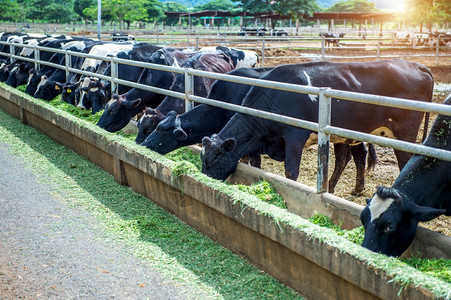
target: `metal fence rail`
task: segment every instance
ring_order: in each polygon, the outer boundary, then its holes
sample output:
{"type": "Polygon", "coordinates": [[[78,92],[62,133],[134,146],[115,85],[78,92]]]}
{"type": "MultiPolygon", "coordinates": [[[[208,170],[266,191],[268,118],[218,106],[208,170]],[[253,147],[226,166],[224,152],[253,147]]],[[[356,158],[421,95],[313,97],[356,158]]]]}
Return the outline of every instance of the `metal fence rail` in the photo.
{"type": "MultiPolygon", "coordinates": [[[[39,58],[39,51],[46,51],[65,54],[65,66],[50,63],[36,59],[24,58],[10,53],[5,55],[15,59],[19,59],[66,70],[66,76],[70,72],[99,78],[111,82],[111,91],[115,91],[118,84],[153,92],[185,100],[186,110],[192,108],[194,102],[201,103],[283,123],[289,125],[318,132],[318,169],[317,192],[327,192],[329,147],[330,135],[334,135],[388,147],[403,151],[424,155],[451,162],[451,151],[429,147],[423,145],[401,141],[336,127],[330,125],[331,115],[331,98],[357,102],[433,113],[451,116],[451,106],[414,100],[366,94],[337,90],[322,87],[322,88],[262,80],[209,72],[185,68],[173,67],[123,59],[91,55],[72,51],[41,47],[22,45],[13,46],[34,48],[36,54],[39,58]],[[194,76],[206,77],[214,79],[297,93],[319,95],[319,118],[318,123],[302,120],[286,116],[232,104],[193,95],[192,83],[194,76]],[[118,64],[122,64],[176,73],[185,75],[185,93],[181,93],[140,84],[118,78],[117,69],[118,64]],[[69,64],[72,56],[103,60],[111,63],[112,71],[110,76],[85,71],[73,68],[69,64]]],[[[1,41],[0,44],[9,44],[1,41]]]]}

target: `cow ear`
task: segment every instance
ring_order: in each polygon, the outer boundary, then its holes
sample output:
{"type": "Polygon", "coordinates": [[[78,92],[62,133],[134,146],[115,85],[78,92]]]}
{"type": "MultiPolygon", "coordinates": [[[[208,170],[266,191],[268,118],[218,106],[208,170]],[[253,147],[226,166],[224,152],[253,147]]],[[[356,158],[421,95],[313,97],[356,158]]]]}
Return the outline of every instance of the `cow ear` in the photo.
{"type": "Polygon", "coordinates": [[[444,209],[438,209],[430,207],[424,206],[414,205],[413,210],[412,208],[411,212],[416,220],[420,222],[424,222],[429,221],[445,213],[447,211],[444,209]]]}
{"type": "Polygon", "coordinates": [[[135,108],[139,106],[141,102],[141,98],[136,99],[134,102],[133,100],[132,107],[135,108]]]}
{"type": "Polygon", "coordinates": [[[187,135],[183,129],[181,128],[178,128],[174,129],[173,133],[176,139],[180,141],[183,141],[187,139],[187,135]]]}
{"type": "Polygon", "coordinates": [[[221,147],[223,151],[228,152],[232,151],[235,148],[236,144],[236,140],[233,138],[229,138],[225,140],[224,141],[221,147]]]}
{"type": "Polygon", "coordinates": [[[202,143],[204,147],[211,147],[212,143],[211,139],[209,137],[205,137],[202,139],[202,143]]]}

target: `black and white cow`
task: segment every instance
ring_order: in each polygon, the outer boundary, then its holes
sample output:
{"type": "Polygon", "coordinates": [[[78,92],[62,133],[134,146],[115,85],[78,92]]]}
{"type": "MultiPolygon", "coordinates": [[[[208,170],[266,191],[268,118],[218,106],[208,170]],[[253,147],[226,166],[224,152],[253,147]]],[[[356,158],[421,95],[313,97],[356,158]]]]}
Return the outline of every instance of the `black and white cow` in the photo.
{"type": "MultiPolygon", "coordinates": [[[[418,223],[431,220],[443,214],[451,217],[451,162],[415,154],[404,167],[391,188],[383,187],[378,187],[372,199],[368,199],[368,204],[363,210],[360,217],[365,229],[365,234],[362,246],[374,251],[393,256],[400,256],[409,246],[414,238],[418,223]]],[[[451,116],[439,115],[433,125],[423,145],[451,151],[451,116]]],[[[444,103],[451,106],[451,94],[444,103]]]]}
{"type": "MultiPolygon", "coordinates": [[[[334,89],[385,96],[389,96],[430,102],[432,98],[433,80],[430,70],[421,64],[400,60],[384,60],[375,62],[343,63],[319,62],[280,66],[263,75],[260,79],[320,87],[330,87],[334,89]]],[[[253,117],[237,112],[218,134],[204,138],[201,156],[203,164],[202,171],[213,178],[224,180],[235,170],[239,159],[244,153],[255,152],[266,153],[274,159],[283,157],[285,162],[285,175],[291,179],[297,180],[303,148],[312,131],[286,125],[272,121],[253,117]]],[[[332,111],[331,124],[338,127],[415,142],[424,113],[407,110],[332,99],[332,111]]],[[[301,94],[258,87],[252,87],[243,102],[243,106],[247,106],[313,122],[318,122],[318,96],[301,94]]],[[[400,170],[406,164],[411,154],[395,150],[400,170]]]]}
{"type": "Polygon", "coordinates": [[[231,58],[235,68],[240,68],[242,67],[247,68],[251,68],[258,67],[259,63],[259,57],[257,53],[253,51],[247,50],[243,50],[222,46],[212,46],[210,47],[204,47],[199,50],[201,52],[215,52],[220,51],[222,52],[231,58]]]}
{"type": "MultiPolygon", "coordinates": [[[[33,96],[44,100],[49,101],[53,99],[61,93],[61,88],[58,82],[64,82],[66,79],[66,71],[63,69],[57,69],[49,76],[43,75],[41,78],[41,82],[39,83],[33,96]]],[[[90,41],[72,41],[66,44],[60,49],[76,52],[81,52],[87,47],[91,44],[96,42],[90,41]]],[[[78,56],[71,56],[71,66],[75,65],[78,59],[78,56]]],[[[61,58],[60,64],[65,64],[65,57],[63,54],[61,58]]]]}
{"type": "MultiPolygon", "coordinates": [[[[125,127],[134,116],[143,111],[144,107],[157,107],[164,98],[164,95],[136,88],[134,88],[121,95],[114,95],[112,99],[108,102],[102,115],[97,124],[100,127],[110,132],[115,132],[125,127]]],[[[197,52],[177,50],[173,48],[164,48],[157,51],[149,58],[147,62],[155,64],[178,67],[190,58],[194,56],[197,52]]],[[[138,83],[164,89],[169,89],[173,83],[175,78],[175,74],[171,72],[157,70],[146,68],[140,76],[138,83]]]]}
{"type": "MultiPolygon", "coordinates": [[[[78,104],[85,108],[88,102],[92,108],[92,113],[94,114],[104,108],[106,102],[111,99],[111,85],[110,81],[100,80],[92,80],[87,88],[83,88],[87,95],[83,98],[83,102],[78,104]]],[[[128,51],[121,51],[116,56],[117,58],[144,62],[154,53],[162,47],[146,43],[137,43],[128,51]]],[[[138,82],[140,76],[143,71],[142,67],[133,66],[119,63],[117,73],[119,79],[135,82],[138,82]]],[[[131,89],[130,87],[123,85],[119,85],[117,93],[121,94],[125,93],[131,89]]],[[[111,66],[108,66],[103,75],[110,76],[111,72],[111,66]]]]}
{"type": "MultiPolygon", "coordinates": [[[[26,93],[32,96],[34,95],[39,84],[44,76],[48,78],[54,73],[57,69],[51,66],[45,65],[39,70],[35,70],[34,68],[29,71],[29,77],[27,82],[27,86],[25,90],[26,93]]],[[[40,51],[40,60],[50,62],[56,64],[61,64],[65,56],[64,54],[51,52],[52,51],[40,51]]],[[[65,45],[74,41],[71,39],[64,40],[57,40],[51,41],[44,46],[48,48],[52,48],[61,49],[65,45]]]]}
{"type": "Polygon", "coordinates": [[[345,34],[343,33],[320,33],[319,36],[324,36],[325,40],[325,46],[328,47],[332,44],[332,46],[336,47],[340,45],[340,38],[343,38],[345,34]]]}
{"type": "MultiPolygon", "coordinates": [[[[234,65],[230,57],[221,51],[217,52],[200,52],[185,62],[181,67],[217,73],[226,73],[234,69],[234,65]]],[[[178,114],[185,112],[185,100],[179,98],[167,96],[155,109],[148,111],[147,116],[149,121],[146,125],[147,131],[152,132],[157,126],[160,121],[171,111],[173,111],[178,114]]],[[[211,86],[215,80],[210,78],[205,77],[195,76],[193,85],[194,93],[197,96],[206,97],[210,90],[211,86]]],[[[177,74],[177,75],[173,84],[170,89],[176,92],[184,92],[185,86],[185,74],[177,74]]]]}

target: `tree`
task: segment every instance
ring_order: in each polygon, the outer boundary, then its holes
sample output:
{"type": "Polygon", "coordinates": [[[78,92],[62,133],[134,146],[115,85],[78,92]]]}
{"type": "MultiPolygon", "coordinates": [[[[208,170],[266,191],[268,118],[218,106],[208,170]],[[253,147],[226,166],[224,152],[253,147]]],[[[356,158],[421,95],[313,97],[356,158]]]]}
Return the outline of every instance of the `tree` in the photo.
{"type": "Polygon", "coordinates": [[[449,0],[406,0],[406,5],[407,9],[406,14],[406,19],[412,23],[420,25],[420,30],[421,32],[424,23],[429,31],[432,31],[432,27],[434,23],[444,23],[449,22],[451,13],[451,4],[449,0]]]}
{"type": "MultiPolygon", "coordinates": [[[[295,19],[303,19],[307,15],[311,15],[317,8],[317,7],[314,1],[306,0],[241,0],[243,7],[243,11],[256,12],[265,12],[275,14],[277,13],[283,16],[286,16],[295,19]]],[[[274,28],[277,20],[271,18],[271,27],[274,28]]]]}
{"type": "Polygon", "coordinates": [[[73,5],[72,0],[31,0],[26,2],[27,8],[27,17],[33,20],[41,20],[47,22],[62,22],[60,23],[68,22],[73,19],[73,5]]]}
{"type": "Polygon", "coordinates": [[[74,3],[74,12],[82,19],[86,22],[89,17],[89,16],[84,13],[84,10],[87,8],[91,7],[96,6],[96,0],[75,0],[74,3]]]}
{"type": "Polygon", "coordinates": [[[214,10],[231,11],[235,9],[237,5],[228,0],[213,0],[205,4],[194,7],[193,10],[196,11],[214,10]]]}
{"type": "Polygon", "coordinates": [[[167,2],[163,4],[163,7],[164,11],[171,12],[187,12],[189,9],[185,5],[175,2],[167,2]]]}
{"type": "Polygon", "coordinates": [[[326,12],[361,12],[372,13],[379,12],[379,10],[375,7],[375,3],[372,3],[365,0],[349,0],[347,1],[341,1],[337,3],[336,2],[333,6],[326,10],[326,12]]]}

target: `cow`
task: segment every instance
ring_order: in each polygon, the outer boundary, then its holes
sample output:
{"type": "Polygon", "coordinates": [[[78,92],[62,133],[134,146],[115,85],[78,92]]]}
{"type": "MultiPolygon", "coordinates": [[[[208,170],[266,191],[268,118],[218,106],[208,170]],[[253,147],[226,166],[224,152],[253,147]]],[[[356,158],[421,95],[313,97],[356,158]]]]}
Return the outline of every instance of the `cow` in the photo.
{"type": "MultiPolygon", "coordinates": [[[[200,52],[185,62],[181,67],[211,72],[220,73],[226,73],[234,69],[233,63],[228,55],[227,55],[221,51],[214,53],[206,52],[208,53],[200,52]]],[[[158,105],[158,106],[147,113],[148,119],[147,130],[151,132],[155,129],[158,124],[170,111],[175,111],[177,114],[185,112],[185,103],[184,99],[168,96],[158,105]]],[[[195,95],[203,97],[207,96],[214,81],[213,79],[206,77],[195,76],[193,87],[195,95]]],[[[184,92],[185,88],[185,75],[183,74],[177,74],[176,78],[170,89],[177,92],[184,92]]]]}
{"type": "MultiPolygon", "coordinates": [[[[27,82],[27,86],[25,90],[26,93],[32,96],[35,94],[38,85],[41,81],[43,76],[50,77],[57,69],[51,66],[44,65],[40,70],[33,69],[35,68],[29,70],[29,77],[27,82]]],[[[61,64],[64,58],[64,54],[51,52],[52,51],[40,51],[40,60],[50,62],[56,64],[61,64]]],[[[50,48],[54,48],[59,49],[63,48],[63,46],[74,41],[71,39],[64,40],[57,40],[51,41],[44,46],[50,48]]]]}
{"type": "MultiPolygon", "coordinates": [[[[87,102],[92,108],[92,113],[94,114],[103,109],[105,104],[111,97],[111,85],[110,81],[100,80],[94,80],[85,88],[83,88],[87,95],[82,99],[82,103],[79,103],[79,107],[86,109],[87,102]]],[[[161,48],[161,47],[146,43],[136,43],[131,50],[119,52],[116,56],[118,58],[144,62],[154,53],[161,48]]],[[[133,66],[125,64],[119,64],[117,72],[119,80],[121,79],[133,82],[137,82],[143,70],[142,67],[133,66]]],[[[123,85],[119,85],[118,93],[122,94],[130,90],[130,87],[123,85]]],[[[103,75],[110,76],[111,72],[111,66],[108,66],[103,75]]]]}
{"type": "Polygon", "coordinates": [[[393,41],[393,45],[396,46],[399,44],[407,44],[411,45],[412,43],[413,34],[409,32],[403,32],[397,31],[399,32],[393,32],[392,36],[393,41]]]}
{"type": "Polygon", "coordinates": [[[204,47],[198,50],[201,52],[214,52],[221,51],[227,55],[231,58],[236,69],[242,67],[249,68],[253,68],[259,66],[259,57],[257,53],[253,51],[247,50],[241,50],[223,46],[213,46],[211,47],[204,47]]]}
{"type": "MultiPolygon", "coordinates": [[[[135,88],[134,88],[123,94],[119,95],[113,95],[112,99],[106,104],[104,112],[96,125],[110,132],[115,132],[125,127],[134,116],[143,111],[146,106],[151,107],[155,107],[159,105],[164,98],[164,95],[135,88]]],[[[148,63],[178,67],[190,58],[194,56],[197,52],[187,51],[182,51],[171,48],[164,48],[157,51],[148,59],[148,63]]],[[[169,89],[174,81],[175,73],[146,68],[140,76],[138,83],[164,89],[169,89]]]]}
{"type": "MultiPolygon", "coordinates": [[[[388,187],[378,186],[376,192],[362,211],[360,217],[365,230],[365,234],[362,246],[373,251],[396,257],[401,255],[409,246],[414,238],[418,223],[429,221],[441,215],[451,216],[451,162],[415,154],[408,162],[402,170],[392,186],[388,187]]],[[[438,115],[423,145],[451,151],[451,116],[438,115]]],[[[451,105],[451,94],[445,101],[445,105],[451,105]]]]}
{"type": "Polygon", "coordinates": [[[345,34],[343,33],[321,33],[318,35],[325,38],[325,46],[328,47],[332,44],[332,46],[337,47],[340,45],[340,38],[343,38],[345,34]]]}
{"type": "MultiPolygon", "coordinates": [[[[423,65],[402,60],[382,60],[373,62],[342,63],[320,62],[278,66],[264,75],[259,79],[319,87],[329,87],[333,89],[432,102],[433,78],[430,70],[423,65]]],[[[285,174],[287,178],[296,180],[299,174],[299,168],[303,148],[312,132],[306,129],[298,128],[273,121],[257,118],[237,112],[219,133],[203,139],[203,146],[201,154],[203,172],[216,179],[225,180],[235,169],[239,159],[243,154],[256,151],[267,154],[274,159],[283,158],[285,165],[285,174]]],[[[331,122],[332,126],[390,137],[412,142],[416,140],[423,113],[419,112],[336,99],[332,99],[332,113],[331,122]]],[[[242,105],[313,122],[318,122],[318,96],[289,92],[253,86],[243,101],[242,105]]],[[[412,155],[405,152],[394,150],[398,161],[398,165],[401,170],[412,155]]]]}
{"type": "MultiPolygon", "coordinates": [[[[146,109],[143,115],[138,122],[138,133],[135,142],[162,154],[166,154],[180,147],[197,143],[200,143],[203,137],[220,131],[234,113],[235,112],[204,104],[200,104],[189,111],[178,116],[175,111],[169,113],[153,132],[151,109],[146,109]]],[[[225,81],[218,80],[212,84],[208,98],[223,101],[229,103],[240,105],[251,86],[225,81]]],[[[252,78],[258,78],[264,73],[273,68],[260,68],[256,69],[248,68],[239,68],[226,73],[230,75],[252,78]]]]}
{"type": "MultiPolygon", "coordinates": [[[[178,116],[175,111],[169,112],[165,118],[161,121],[153,132],[149,132],[150,125],[153,121],[151,115],[151,109],[147,109],[138,122],[138,126],[139,130],[135,141],[146,147],[163,155],[181,147],[201,142],[204,136],[213,134],[220,131],[233,115],[233,111],[228,110],[204,104],[200,104],[189,111],[178,116]]],[[[357,175],[356,176],[356,185],[351,194],[360,194],[364,189],[365,161],[367,151],[363,143],[351,146],[347,144],[339,143],[333,145],[336,159],[335,164],[335,168],[329,182],[329,192],[333,193],[336,185],[349,160],[353,157],[356,164],[357,175]]],[[[208,98],[214,99],[233,104],[240,105],[251,86],[227,81],[217,80],[212,86],[208,98]]],[[[243,68],[239,68],[226,73],[229,75],[246,77],[251,78],[257,78],[273,68],[261,68],[257,69],[243,68]]],[[[369,143],[368,169],[373,169],[376,162],[376,154],[373,146],[369,143]]],[[[249,153],[251,160],[251,164],[256,167],[260,167],[259,153],[249,153]]]]}
{"type": "MultiPolygon", "coordinates": [[[[63,82],[66,78],[66,71],[63,69],[56,69],[48,78],[45,74],[41,78],[41,82],[39,83],[33,96],[44,100],[49,101],[53,99],[61,93],[61,88],[58,82],[63,82]]],[[[91,41],[73,41],[66,44],[61,49],[75,52],[81,52],[92,43],[96,43],[91,41]]],[[[75,65],[78,59],[78,56],[71,56],[71,65],[75,65]]],[[[60,64],[65,64],[65,57],[63,54],[61,58],[60,64]]]]}

